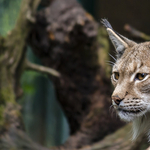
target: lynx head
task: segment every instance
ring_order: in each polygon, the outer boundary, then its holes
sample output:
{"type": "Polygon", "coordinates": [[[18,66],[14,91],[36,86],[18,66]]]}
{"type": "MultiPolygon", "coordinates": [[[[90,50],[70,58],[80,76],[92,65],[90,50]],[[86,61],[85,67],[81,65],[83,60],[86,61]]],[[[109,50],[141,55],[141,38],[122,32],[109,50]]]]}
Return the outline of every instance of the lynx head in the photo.
{"type": "Polygon", "coordinates": [[[127,122],[129,122],[133,121],[133,139],[135,139],[140,133],[145,132],[150,133],[150,78],[150,42],[146,42],[144,43],[138,44],[134,42],[115,32],[108,21],[105,19],[103,19],[102,22],[106,28],[110,39],[112,42],[116,50],[117,54],[117,58],[115,64],[113,65],[112,72],[111,81],[115,88],[112,95],[112,103],[118,114],[121,119],[127,122]]]}

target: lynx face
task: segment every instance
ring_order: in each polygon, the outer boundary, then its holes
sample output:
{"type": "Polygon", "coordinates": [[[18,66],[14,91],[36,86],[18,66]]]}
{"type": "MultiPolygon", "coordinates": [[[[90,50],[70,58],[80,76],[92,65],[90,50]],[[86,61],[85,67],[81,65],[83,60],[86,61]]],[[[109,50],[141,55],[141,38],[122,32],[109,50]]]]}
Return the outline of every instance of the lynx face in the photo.
{"type": "Polygon", "coordinates": [[[102,22],[106,28],[110,39],[112,42],[116,50],[117,54],[117,58],[112,69],[112,73],[111,80],[115,88],[113,93],[112,96],[112,103],[118,114],[121,119],[127,122],[133,121],[133,138],[131,139],[135,140],[140,134],[144,132],[148,135],[149,143],[150,141],[150,42],[146,42],[144,43],[138,44],[115,32],[109,22],[105,19],[103,19],[102,22]]]}
{"type": "Polygon", "coordinates": [[[113,93],[112,96],[112,102],[114,107],[117,111],[120,118],[125,121],[132,121],[138,117],[142,116],[147,113],[150,109],[150,43],[143,43],[141,44],[136,44],[132,47],[131,48],[127,48],[121,57],[121,58],[118,59],[113,67],[112,72],[111,80],[115,88],[113,93]]]}

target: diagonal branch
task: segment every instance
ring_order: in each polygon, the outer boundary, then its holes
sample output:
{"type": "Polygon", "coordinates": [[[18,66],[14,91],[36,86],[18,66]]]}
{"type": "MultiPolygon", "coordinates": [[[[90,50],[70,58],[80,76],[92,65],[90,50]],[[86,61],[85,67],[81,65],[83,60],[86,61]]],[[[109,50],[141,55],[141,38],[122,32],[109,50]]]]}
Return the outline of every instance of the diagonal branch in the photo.
{"type": "Polygon", "coordinates": [[[32,63],[27,60],[26,59],[25,65],[25,69],[30,70],[37,71],[38,72],[45,73],[49,75],[55,76],[56,77],[60,77],[60,73],[57,71],[51,68],[47,67],[46,67],[32,63]]]}
{"type": "Polygon", "coordinates": [[[131,150],[144,149],[149,146],[146,143],[146,139],[143,134],[135,141],[137,142],[134,142],[132,141],[130,136],[131,136],[129,132],[131,128],[131,124],[127,124],[127,125],[123,127],[115,132],[107,136],[102,140],[96,143],[95,143],[92,145],[87,146],[80,149],[81,150],[131,150]]]}
{"type": "Polygon", "coordinates": [[[129,32],[132,36],[143,39],[147,41],[150,40],[150,35],[148,35],[140,31],[139,31],[128,24],[127,23],[124,27],[125,30],[129,32]]]}

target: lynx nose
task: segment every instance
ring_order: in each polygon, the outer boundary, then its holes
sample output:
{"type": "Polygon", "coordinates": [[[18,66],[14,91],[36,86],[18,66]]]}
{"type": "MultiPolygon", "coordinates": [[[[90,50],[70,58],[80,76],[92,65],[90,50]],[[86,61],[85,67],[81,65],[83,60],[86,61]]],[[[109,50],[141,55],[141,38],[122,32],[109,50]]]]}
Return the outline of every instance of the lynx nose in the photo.
{"type": "Polygon", "coordinates": [[[123,99],[119,98],[118,94],[117,96],[112,96],[112,100],[114,100],[114,101],[118,106],[120,103],[123,99]]]}

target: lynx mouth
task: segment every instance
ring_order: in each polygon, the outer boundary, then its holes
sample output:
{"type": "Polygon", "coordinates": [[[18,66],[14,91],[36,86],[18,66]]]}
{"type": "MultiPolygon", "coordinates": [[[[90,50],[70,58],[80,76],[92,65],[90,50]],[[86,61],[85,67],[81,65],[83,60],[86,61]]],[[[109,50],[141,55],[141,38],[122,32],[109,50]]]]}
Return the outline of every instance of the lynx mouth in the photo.
{"type": "Polygon", "coordinates": [[[118,108],[118,110],[119,112],[130,113],[136,114],[141,113],[145,110],[143,109],[139,109],[131,110],[127,110],[120,108],[118,108]]]}
{"type": "Polygon", "coordinates": [[[147,111],[147,109],[146,108],[142,108],[138,109],[140,108],[136,108],[132,109],[134,108],[130,109],[118,108],[117,111],[117,113],[121,120],[125,121],[126,122],[130,122],[134,120],[139,117],[144,116],[145,116],[145,115],[147,111]]]}

